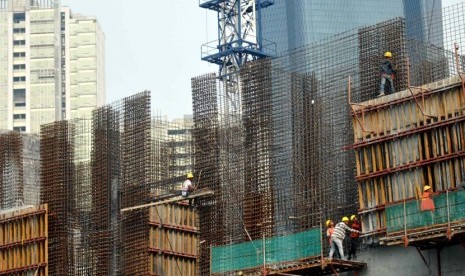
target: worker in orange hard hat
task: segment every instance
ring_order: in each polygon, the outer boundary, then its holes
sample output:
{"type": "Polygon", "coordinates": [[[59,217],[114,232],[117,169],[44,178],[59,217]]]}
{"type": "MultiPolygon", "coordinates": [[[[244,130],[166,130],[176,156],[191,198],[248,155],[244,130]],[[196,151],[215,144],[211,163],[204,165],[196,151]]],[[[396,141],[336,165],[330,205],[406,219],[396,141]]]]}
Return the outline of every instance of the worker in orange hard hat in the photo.
{"type": "Polygon", "coordinates": [[[341,259],[345,260],[345,258],[343,250],[343,241],[345,237],[347,231],[361,233],[361,231],[353,229],[348,226],[349,222],[349,218],[347,217],[343,217],[341,222],[337,223],[331,236],[331,238],[332,242],[329,257],[329,259],[333,259],[332,258],[337,246],[341,259]]]}
{"type": "Polygon", "coordinates": [[[384,96],[385,94],[385,89],[386,79],[389,83],[390,87],[390,94],[395,93],[394,82],[393,83],[394,77],[396,72],[395,67],[392,62],[392,53],[388,51],[384,53],[384,58],[381,63],[380,67],[380,71],[381,81],[379,92],[379,96],[384,96]]]}
{"type": "MultiPolygon", "coordinates": [[[[351,232],[350,234],[351,246],[349,251],[348,260],[354,259],[355,261],[356,257],[356,252],[358,244],[358,242],[360,234],[356,232],[351,232]]],[[[350,227],[353,229],[360,231],[361,231],[361,225],[356,215],[352,215],[350,218],[351,223],[350,227]]]]}

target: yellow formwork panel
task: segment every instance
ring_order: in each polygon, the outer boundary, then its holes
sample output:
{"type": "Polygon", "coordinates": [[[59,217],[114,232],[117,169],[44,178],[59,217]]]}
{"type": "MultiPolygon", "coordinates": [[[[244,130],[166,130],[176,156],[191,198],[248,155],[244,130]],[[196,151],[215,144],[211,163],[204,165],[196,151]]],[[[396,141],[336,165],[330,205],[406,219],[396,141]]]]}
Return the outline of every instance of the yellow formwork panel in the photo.
{"type": "Polygon", "coordinates": [[[48,208],[47,204],[36,206],[30,206],[20,207],[2,211],[0,214],[0,275],[7,274],[22,275],[31,271],[38,276],[48,276],[48,208]]]}

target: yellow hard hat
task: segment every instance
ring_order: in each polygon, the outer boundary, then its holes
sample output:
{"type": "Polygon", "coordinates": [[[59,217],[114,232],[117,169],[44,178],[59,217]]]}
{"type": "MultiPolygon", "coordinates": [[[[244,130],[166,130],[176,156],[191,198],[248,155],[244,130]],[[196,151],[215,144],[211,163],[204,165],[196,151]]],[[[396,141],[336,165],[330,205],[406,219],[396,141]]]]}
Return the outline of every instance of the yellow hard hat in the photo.
{"type": "Polygon", "coordinates": [[[187,178],[193,178],[193,174],[191,173],[187,173],[187,178]]]}
{"type": "Polygon", "coordinates": [[[343,217],[342,220],[344,222],[349,221],[349,218],[347,217],[343,217]]]}
{"type": "Polygon", "coordinates": [[[350,220],[353,221],[356,217],[356,215],[351,215],[350,220]]]}
{"type": "Polygon", "coordinates": [[[384,57],[392,58],[392,53],[388,51],[384,53],[384,57]]]}
{"type": "Polygon", "coordinates": [[[328,219],[325,224],[327,228],[330,224],[332,222],[330,221],[332,220],[328,219]]]}
{"type": "Polygon", "coordinates": [[[431,187],[427,185],[425,185],[423,191],[427,191],[427,190],[431,189],[431,187]]]}

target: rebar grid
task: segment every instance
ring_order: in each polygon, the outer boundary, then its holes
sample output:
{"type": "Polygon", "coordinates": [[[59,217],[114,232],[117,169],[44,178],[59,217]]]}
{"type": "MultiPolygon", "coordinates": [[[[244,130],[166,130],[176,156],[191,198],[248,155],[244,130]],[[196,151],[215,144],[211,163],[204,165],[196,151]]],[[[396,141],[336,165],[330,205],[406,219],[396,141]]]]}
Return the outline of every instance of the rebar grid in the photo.
{"type": "Polygon", "coordinates": [[[99,264],[95,275],[118,275],[117,259],[120,255],[118,250],[120,233],[118,221],[119,217],[119,205],[118,198],[121,188],[121,136],[120,119],[121,109],[110,105],[96,109],[93,113],[92,122],[93,126],[92,145],[92,208],[91,212],[92,232],[91,236],[94,259],[95,263],[99,264]]]}
{"type": "Polygon", "coordinates": [[[94,275],[147,275],[149,271],[149,239],[148,210],[134,211],[121,215],[120,208],[130,207],[146,203],[150,198],[150,184],[153,176],[151,142],[150,103],[150,92],[145,91],[95,110],[93,114],[92,157],[92,203],[91,218],[92,224],[91,235],[93,256],[92,261],[95,267],[94,275]]]}
{"type": "Polygon", "coordinates": [[[245,64],[239,75],[217,80],[214,75],[203,75],[192,80],[195,144],[195,170],[209,171],[210,178],[202,177],[203,185],[215,191],[215,197],[200,202],[201,240],[206,240],[201,246],[201,275],[209,273],[209,247],[237,243],[267,236],[277,236],[304,230],[320,225],[327,219],[338,221],[357,212],[358,200],[354,153],[346,148],[354,143],[349,101],[356,103],[376,98],[379,94],[380,76],[379,68],[384,52],[391,51],[397,71],[394,86],[396,91],[418,86],[456,74],[453,42],[460,44],[459,55],[465,45],[465,36],[461,23],[465,18],[464,5],[460,4],[422,17],[405,20],[398,18],[346,32],[301,48],[288,51],[272,59],[245,64]],[[351,76],[351,99],[348,99],[348,81],[351,76]]]}
{"type": "MultiPolygon", "coordinates": [[[[53,275],[152,275],[156,266],[150,266],[154,260],[162,260],[167,265],[177,267],[187,275],[195,275],[197,253],[188,247],[179,247],[175,244],[171,251],[165,248],[161,252],[150,246],[150,232],[152,227],[149,216],[149,209],[128,212],[121,215],[120,210],[125,207],[133,207],[175,192],[185,178],[185,173],[191,170],[190,165],[191,140],[190,127],[157,119],[151,122],[150,105],[150,92],[146,91],[94,110],[92,121],[86,120],[64,121],[42,126],[41,135],[41,153],[42,167],[41,176],[42,196],[41,201],[49,203],[51,212],[50,221],[50,270],[53,275]],[[165,251],[177,255],[173,258],[159,258],[165,251]],[[167,178],[172,174],[178,174],[181,170],[183,175],[167,178]],[[185,159],[185,164],[179,164],[178,159],[185,159]]],[[[175,241],[195,230],[190,228],[195,226],[192,221],[184,230],[184,220],[187,216],[192,220],[197,218],[190,212],[179,212],[176,217],[176,230],[170,230],[170,234],[162,239],[175,237],[175,241]]]]}
{"type": "Polygon", "coordinates": [[[91,243],[93,234],[91,217],[92,205],[91,184],[90,143],[91,127],[90,120],[71,120],[42,125],[41,130],[40,146],[41,164],[40,177],[41,203],[48,203],[51,213],[49,220],[50,247],[49,256],[49,266],[51,273],[64,273],[68,275],[82,275],[95,274],[96,270],[91,243]]]}
{"type": "Polygon", "coordinates": [[[71,131],[67,121],[62,121],[41,126],[41,146],[40,150],[41,160],[41,202],[48,204],[51,213],[49,217],[49,273],[52,275],[68,275],[73,273],[74,269],[74,263],[72,231],[75,204],[74,191],[75,185],[73,177],[73,145],[70,140],[71,131]]]}
{"type": "Polygon", "coordinates": [[[39,169],[39,138],[35,135],[20,134],[17,132],[5,132],[0,134],[0,209],[6,209],[24,205],[34,205],[39,203],[39,183],[38,179],[39,169]]]}
{"type": "MultiPolygon", "coordinates": [[[[123,129],[121,136],[121,170],[122,182],[121,191],[122,195],[121,200],[121,208],[135,206],[148,201],[150,197],[151,170],[152,166],[150,157],[151,141],[150,92],[146,91],[132,97],[126,98],[123,103],[124,113],[121,117],[121,121],[123,129]]],[[[148,260],[149,256],[148,247],[149,240],[148,209],[131,211],[122,217],[122,267],[121,272],[125,275],[145,275],[149,273],[149,269],[148,260]]]]}
{"type": "Polygon", "coordinates": [[[22,166],[20,165],[22,161],[22,147],[19,133],[9,133],[0,135],[0,171],[1,175],[0,184],[1,189],[0,192],[1,208],[4,209],[15,207],[18,202],[22,202],[23,200],[22,166]]]}
{"type": "MultiPolygon", "coordinates": [[[[220,237],[224,237],[223,218],[224,216],[220,198],[221,192],[219,171],[220,167],[219,158],[219,136],[218,129],[219,127],[217,89],[216,74],[207,74],[192,79],[192,93],[194,126],[193,133],[195,160],[194,172],[202,172],[201,180],[198,185],[201,187],[206,187],[214,191],[217,196],[204,199],[199,199],[199,212],[203,218],[200,221],[200,240],[210,241],[210,243],[202,243],[200,247],[200,266],[200,275],[208,273],[210,265],[206,260],[210,260],[210,244],[220,243],[220,237]]],[[[242,206],[236,206],[238,209],[242,206]]]]}

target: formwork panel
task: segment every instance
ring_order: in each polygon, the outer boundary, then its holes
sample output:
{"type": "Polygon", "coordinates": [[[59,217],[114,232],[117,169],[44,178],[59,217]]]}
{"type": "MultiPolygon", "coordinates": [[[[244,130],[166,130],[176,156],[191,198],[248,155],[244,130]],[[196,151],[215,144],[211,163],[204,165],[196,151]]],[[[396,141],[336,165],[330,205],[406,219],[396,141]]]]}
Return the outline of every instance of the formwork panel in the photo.
{"type": "Polygon", "coordinates": [[[48,207],[46,203],[42,205],[8,209],[4,210],[0,213],[0,275],[30,275],[45,276],[49,275],[48,257],[48,207]]]}
{"type": "Polygon", "coordinates": [[[150,208],[148,224],[150,225],[149,246],[150,257],[149,258],[151,275],[198,275],[198,263],[199,253],[198,249],[199,243],[199,233],[198,216],[195,210],[191,207],[184,204],[170,204],[168,205],[155,206],[150,208]]]}
{"type": "Polygon", "coordinates": [[[356,178],[359,182],[360,204],[360,212],[362,216],[362,224],[367,236],[383,234],[386,230],[385,206],[397,202],[414,198],[419,198],[425,185],[430,185],[435,192],[458,188],[464,180],[463,173],[464,150],[462,142],[465,131],[464,96],[461,77],[456,76],[415,88],[411,87],[403,91],[377,99],[363,102],[361,106],[354,108],[353,116],[363,113],[365,124],[370,126],[370,133],[363,131],[362,125],[354,120],[355,148],[357,171],[356,178]]]}

